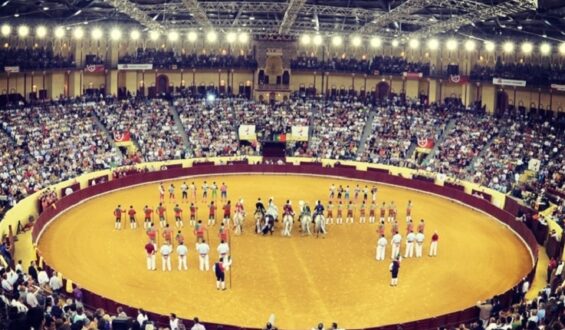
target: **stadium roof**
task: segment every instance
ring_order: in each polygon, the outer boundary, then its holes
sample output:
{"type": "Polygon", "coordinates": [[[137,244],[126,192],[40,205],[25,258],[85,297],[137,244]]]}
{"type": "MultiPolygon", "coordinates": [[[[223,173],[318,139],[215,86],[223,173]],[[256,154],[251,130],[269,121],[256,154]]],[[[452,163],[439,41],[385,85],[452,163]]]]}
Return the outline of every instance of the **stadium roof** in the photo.
{"type": "Polygon", "coordinates": [[[229,1],[207,0],[0,0],[0,17],[11,24],[39,22],[70,25],[87,23],[114,24],[138,24],[148,28],[164,30],[213,29],[221,31],[238,30],[247,31],[255,35],[276,36],[295,36],[305,33],[378,35],[385,38],[404,37],[425,37],[430,35],[453,34],[471,35],[480,37],[507,36],[528,38],[545,37],[557,40],[565,40],[565,0],[519,0],[289,0],[229,1]]]}

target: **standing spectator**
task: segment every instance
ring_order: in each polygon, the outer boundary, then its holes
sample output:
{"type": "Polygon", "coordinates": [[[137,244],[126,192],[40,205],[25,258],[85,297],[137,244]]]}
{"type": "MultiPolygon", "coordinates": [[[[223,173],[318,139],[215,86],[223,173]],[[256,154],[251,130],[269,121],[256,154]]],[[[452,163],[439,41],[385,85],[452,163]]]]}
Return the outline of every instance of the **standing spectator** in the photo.
{"type": "Polygon", "coordinates": [[[205,326],[201,324],[198,317],[195,317],[193,321],[194,321],[194,325],[192,326],[191,330],[206,330],[205,326]]]}

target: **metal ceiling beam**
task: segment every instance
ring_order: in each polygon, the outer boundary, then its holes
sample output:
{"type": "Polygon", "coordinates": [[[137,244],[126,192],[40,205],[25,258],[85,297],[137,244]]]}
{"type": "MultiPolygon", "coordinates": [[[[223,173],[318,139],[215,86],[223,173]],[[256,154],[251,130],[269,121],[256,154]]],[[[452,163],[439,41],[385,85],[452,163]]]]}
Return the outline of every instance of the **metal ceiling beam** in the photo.
{"type": "Polygon", "coordinates": [[[299,13],[306,1],[307,0],[290,0],[289,2],[279,29],[278,32],[280,34],[287,34],[294,23],[299,13]]]}
{"type": "Polygon", "coordinates": [[[200,7],[198,1],[196,0],[181,0],[184,5],[186,10],[191,14],[192,14],[194,20],[202,27],[207,28],[211,28],[212,26],[207,16],[205,11],[200,7]]]}
{"type": "Polygon", "coordinates": [[[447,20],[431,24],[415,32],[408,34],[408,38],[420,38],[429,35],[434,35],[451,31],[456,30],[463,26],[473,23],[487,20],[502,16],[512,15],[528,11],[537,9],[537,0],[512,0],[480,10],[463,15],[457,16],[447,20]]]}
{"type": "Polygon", "coordinates": [[[377,17],[359,29],[358,33],[372,33],[376,32],[381,28],[396,21],[401,23],[411,17],[415,13],[427,7],[442,7],[449,8],[450,11],[458,11],[469,12],[488,9],[491,6],[471,0],[407,0],[383,15],[377,17]]]}
{"type": "Polygon", "coordinates": [[[160,31],[164,30],[163,26],[157,22],[151,19],[144,11],[139,8],[133,3],[128,0],[104,0],[104,2],[109,4],[115,8],[122,13],[128,16],[132,19],[149,28],[153,30],[160,31]]]}

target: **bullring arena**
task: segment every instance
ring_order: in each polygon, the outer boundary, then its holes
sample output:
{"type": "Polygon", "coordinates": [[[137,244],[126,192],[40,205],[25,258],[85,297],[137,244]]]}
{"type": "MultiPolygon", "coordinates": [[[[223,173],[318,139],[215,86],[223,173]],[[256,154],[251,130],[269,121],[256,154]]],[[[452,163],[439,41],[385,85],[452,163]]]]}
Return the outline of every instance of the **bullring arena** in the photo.
{"type": "Polygon", "coordinates": [[[559,0],[435,0],[324,0],[229,1],[219,0],[111,0],[39,1],[9,0],[0,3],[0,252],[0,329],[19,330],[139,330],[340,329],[403,330],[565,329],[564,229],[565,223],[565,97],[565,4],[559,0]]]}

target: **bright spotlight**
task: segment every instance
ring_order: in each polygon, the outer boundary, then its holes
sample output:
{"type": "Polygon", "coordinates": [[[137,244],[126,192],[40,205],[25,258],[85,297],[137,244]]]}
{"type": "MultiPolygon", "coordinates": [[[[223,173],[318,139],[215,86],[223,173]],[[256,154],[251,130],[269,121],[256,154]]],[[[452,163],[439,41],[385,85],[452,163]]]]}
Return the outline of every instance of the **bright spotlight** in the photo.
{"type": "Polygon", "coordinates": [[[418,49],[420,44],[420,41],[417,39],[411,39],[409,42],[409,47],[412,49],[418,49]]]}
{"type": "Polygon", "coordinates": [[[6,24],[3,24],[0,29],[2,36],[6,37],[10,35],[12,29],[10,25],[6,24]]]}
{"type": "Polygon", "coordinates": [[[82,39],[84,35],[84,29],[83,31],[82,27],[76,27],[73,31],[73,37],[78,40],[82,39]]]}
{"type": "Polygon", "coordinates": [[[361,37],[359,36],[353,36],[351,42],[351,44],[355,47],[359,47],[361,45],[362,41],[361,37]]]}
{"type": "Polygon", "coordinates": [[[524,54],[528,54],[532,53],[533,49],[533,44],[530,42],[525,42],[521,44],[521,50],[524,54]]]}
{"type": "Polygon", "coordinates": [[[342,37],[338,35],[332,37],[332,44],[334,47],[338,47],[342,45],[343,41],[342,37]]]}
{"type": "Polygon", "coordinates": [[[485,50],[488,52],[493,52],[495,50],[496,46],[494,42],[490,41],[486,41],[484,45],[485,46],[485,50]]]}
{"type": "Polygon", "coordinates": [[[235,42],[237,38],[237,36],[235,32],[228,32],[226,35],[226,41],[231,44],[235,42]]]}
{"type": "Polygon", "coordinates": [[[311,39],[309,35],[305,34],[304,36],[303,34],[300,40],[302,45],[309,45],[311,41],[311,39]]]}
{"type": "Polygon", "coordinates": [[[211,94],[207,94],[206,100],[207,98],[208,103],[212,103],[216,100],[216,96],[214,94],[210,93],[211,94]]]}
{"type": "Polygon", "coordinates": [[[371,37],[370,43],[371,47],[376,48],[380,47],[382,44],[382,40],[378,37],[373,37],[372,39],[371,37]]]}
{"type": "Polygon", "coordinates": [[[103,34],[102,30],[100,28],[96,27],[91,31],[91,35],[94,40],[98,40],[102,38],[103,34]]]}
{"type": "Polygon", "coordinates": [[[449,39],[448,41],[447,39],[446,46],[447,50],[452,51],[456,50],[458,45],[457,40],[453,39],[449,39]]]}
{"type": "Polygon", "coordinates": [[[209,31],[206,36],[206,38],[209,43],[213,43],[217,41],[217,33],[214,31],[209,31]]]}
{"type": "Polygon", "coordinates": [[[241,32],[243,33],[240,33],[238,37],[238,41],[243,44],[248,42],[249,40],[249,34],[245,32],[241,32]]]}
{"type": "Polygon", "coordinates": [[[314,45],[319,46],[321,45],[323,40],[321,35],[315,35],[312,40],[314,45]]]}
{"type": "Polygon", "coordinates": [[[396,39],[394,39],[394,41],[393,39],[391,43],[392,47],[393,47],[395,48],[399,46],[399,41],[396,39]]]}
{"type": "Polygon", "coordinates": [[[178,41],[179,37],[179,33],[178,32],[173,30],[169,32],[167,37],[170,42],[174,42],[178,41]]]}
{"type": "Polygon", "coordinates": [[[56,27],[54,31],[54,34],[57,39],[62,39],[65,35],[66,33],[64,28],[60,26],[58,27],[56,27]]]}
{"type": "Polygon", "coordinates": [[[139,40],[140,36],[140,32],[137,30],[135,29],[130,32],[130,38],[134,41],[139,40]]]}
{"type": "Polygon", "coordinates": [[[475,50],[476,46],[476,44],[474,40],[467,40],[464,45],[465,49],[470,52],[475,50]]]}
{"type": "Polygon", "coordinates": [[[508,41],[503,44],[503,51],[506,53],[512,53],[514,50],[515,46],[513,42],[509,41],[508,41]]]}
{"type": "Polygon", "coordinates": [[[542,55],[549,55],[551,52],[551,45],[549,43],[545,42],[541,44],[539,48],[542,55]]]}
{"type": "Polygon", "coordinates": [[[149,37],[151,41],[157,41],[159,39],[160,35],[161,34],[157,31],[153,30],[149,32],[149,37]]]}
{"type": "Polygon", "coordinates": [[[434,38],[435,39],[430,39],[427,44],[428,48],[431,50],[437,50],[439,47],[439,40],[434,38]]]}
{"type": "Polygon", "coordinates": [[[559,46],[558,51],[559,49],[559,52],[561,55],[565,55],[565,42],[562,42],[559,46]]]}
{"type": "Polygon", "coordinates": [[[22,25],[18,27],[18,35],[23,38],[27,37],[29,34],[29,27],[26,25],[22,25]]]}
{"type": "Polygon", "coordinates": [[[110,37],[112,41],[119,41],[121,39],[122,35],[122,34],[121,30],[117,28],[113,28],[110,32],[110,37]]]}
{"type": "Polygon", "coordinates": [[[187,37],[188,41],[192,43],[193,43],[197,40],[198,36],[196,32],[192,31],[190,31],[189,33],[188,31],[187,37]]]}
{"type": "Polygon", "coordinates": [[[38,26],[36,29],[36,35],[39,39],[43,39],[47,34],[47,30],[45,26],[38,26]]]}

